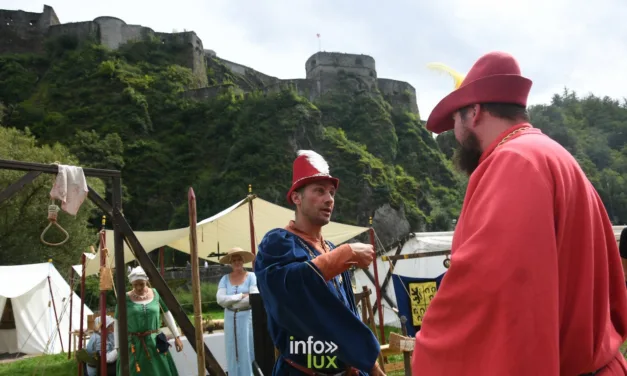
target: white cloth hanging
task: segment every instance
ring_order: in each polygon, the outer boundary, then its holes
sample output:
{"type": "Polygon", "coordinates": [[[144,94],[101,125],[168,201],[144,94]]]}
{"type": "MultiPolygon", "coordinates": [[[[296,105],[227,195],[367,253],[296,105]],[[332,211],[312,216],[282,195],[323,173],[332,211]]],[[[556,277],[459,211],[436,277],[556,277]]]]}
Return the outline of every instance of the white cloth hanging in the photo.
{"type": "Polygon", "coordinates": [[[61,208],[69,214],[76,215],[78,211],[88,194],[88,188],[85,176],[82,167],[65,165],[58,165],[58,171],[54,185],[50,193],[51,199],[56,199],[62,202],[61,208]]]}

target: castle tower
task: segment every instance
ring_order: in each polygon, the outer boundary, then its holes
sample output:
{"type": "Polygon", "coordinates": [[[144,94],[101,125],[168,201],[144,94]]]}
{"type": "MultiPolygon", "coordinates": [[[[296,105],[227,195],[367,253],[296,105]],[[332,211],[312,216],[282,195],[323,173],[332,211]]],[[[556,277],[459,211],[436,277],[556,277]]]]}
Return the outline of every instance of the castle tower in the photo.
{"type": "Polygon", "coordinates": [[[321,95],[328,91],[336,88],[341,78],[345,77],[350,79],[352,85],[356,85],[356,89],[362,89],[371,90],[376,88],[377,77],[375,61],[371,56],[360,54],[352,54],[329,52],[318,52],[310,57],[306,63],[306,79],[316,81],[317,96],[321,95]]]}

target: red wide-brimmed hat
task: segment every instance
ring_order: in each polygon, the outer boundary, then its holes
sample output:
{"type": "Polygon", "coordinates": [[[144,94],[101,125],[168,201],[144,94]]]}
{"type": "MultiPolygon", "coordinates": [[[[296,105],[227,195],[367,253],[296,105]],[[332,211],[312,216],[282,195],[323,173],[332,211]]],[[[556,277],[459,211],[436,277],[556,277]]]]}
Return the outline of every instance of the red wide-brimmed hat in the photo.
{"type": "Polygon", "coordinates": [[[310,150],[299,150],[297,154],[298,155],[293,164],[293,182],[291,187],[287,194],[287,199],[288,203],[293,204],[291,197],[291,193],[296,190],[315,181],[326,180],[331,181],[334,185],[336,189],[339,185],[339,179],[332,177],[329,172],[329,166],[322,156],[315,152],[310,150]]]}
{"type": "Polygon", "coordinates": [[[468,73],[459,87],[440,101],[432,111],[425,127],[430,131],[438,134],[455,128],[452,113],[468,105],[484,103],[511,103],[526,106],[528,97],[532,84],[531,80],[522,76],[519,64],[513,56],[504,52],[490,52],[477,60],[468,73]]]}

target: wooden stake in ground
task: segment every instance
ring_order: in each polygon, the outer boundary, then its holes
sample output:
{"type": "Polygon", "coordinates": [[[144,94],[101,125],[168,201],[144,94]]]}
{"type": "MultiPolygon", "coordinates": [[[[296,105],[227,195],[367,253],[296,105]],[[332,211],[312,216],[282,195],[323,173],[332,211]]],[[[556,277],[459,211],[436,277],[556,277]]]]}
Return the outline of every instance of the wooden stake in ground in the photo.
{"type": "Polygon", "coordinates": [[[203,339],[202,314],[201,303],[200,285],[199,266],[199,262],[196,231],[197,218],[196,207],[196,198],[192,187],[190,187],[188,194],[188,203],[190,230],[189,241],[190,239],[190,251],[192,271],[192,285],[193,295],[195,335],[198,369],[198,376],[205,375],[204,344],[203,339]]]}

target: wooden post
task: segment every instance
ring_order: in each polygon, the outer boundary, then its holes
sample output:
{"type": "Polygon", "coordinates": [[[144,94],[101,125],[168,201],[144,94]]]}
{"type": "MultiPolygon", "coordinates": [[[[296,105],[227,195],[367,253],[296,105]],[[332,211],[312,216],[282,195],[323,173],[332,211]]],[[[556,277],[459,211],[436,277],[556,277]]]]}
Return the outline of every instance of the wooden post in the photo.
{"type": "MultiPolygon", "coordinates": [[[[403,353],[404,360],[404,364],[405,376],[411,376],[412,374],[411,363],[411,356],[409,352],[405,351],[403,353]]],[[[407,330],[406,326],[407,318],[403,315],[402,314],[400,318],[401,322],[401,327],[402,333],[404,337],[407,337],[407,330]]]]}
{"type": "MultiPolygon", "coordinates": [[[[376,325],[374,319],[373,309],[371,303],[369,294],[366,294],[363,299],[364,299],[364,303],[367,307],[370,325],[376,338],[376,325]]],[[[380,352],[379,355],[379,363],[381,368],[385,373],[385,364],[382,352],[380,352]]]]}
{"type": "Polygon", "coordinates": [[[248,198],[249,214],[249,225],[250,235],[251,251],[255,256],[256,254],[255,243],[255,235],[254,220],[253,205],[253,201],[254,197],[252,195],[252,185],[249,185],[249,194],[248,198]]]}
{"type": "MultiPolygon", "coordinates": [[[[365,296],[370,294],[370,292],[367,286],[362,286],[363,295],[360,300],[361,306],[361,311],[362,321],[363,323],[369,326],[368,311],[367,307],[366,306],[366,302],[364,298],[365,296]]],[[[356,304],[360,304],[357,301],[356,304]]]]}
{"type": "Polygon", "coordinates": [[[74,273],[73,275],[74,270],[72,266],[70,266],[70,298],[69,303],[70,307],[69,312],[69,325],[68,348],[68,360],[72,359],[71,358],[72,350],[72,324],[73,306],[74,284],[74,273]]]}
{"type": "MultiPolygon", "coordinates": [[[[107,373],[106,353],[107,337],[106,314],[106,290],[104,290],[101,281],[100,290],[100,336],[101,334],[100,363],[100,375],[106,375],[107,373]]],[[[100,234],[100,277],[102,282],[104,270],[105,272],[106,260],[106,237],[105,232],[106,216],[102,216],[102,228],[100,234]]]]}
{"type": "MultiPolygon", "coordinates": [[[[79,334],[78,343],[78,350],[81,350],[83,347],[84,321],[84,310],[85,288],[86,261],[86,258],[84,252],[81,256],[82,273],[81,276],[81,295],[80,318],[79,334]]],[[[83,363],[79,361],[78,366],[78,375],[82,376],[83,372],[83,363]]]]}
{"type": "Polygon", "coordinates": [[[379,319],[380,341],[381,344],[385,344],[386,342],[384,331],[383,313],[382,309],[381,300],[381,294],[378,275],[378,267],[376,253],[376,243],[374,235],[374,230],[372,227],[372,217],[370,217],[370,224],[371,226],[369,230],[371,243],[375,252],[375,257],[373,261],[374,276],[375,282],[376,300],[378,312],[379,319]]]}
{"type": "Polygon", "coordinates": [[[196,198],[192,187],[190,187],[188,194],[188,201],[190,232],[189,236],[190,246],[190,253],[192,264],[192,286],[193,294],[194,316],[196,339],[195,337],[196,345],[198,376],[205,375],[204,344],[202,321],[201,296],[200,291],[199,260],[198,251],[196,229],[197,220],[196,203],[196,198]]]}

